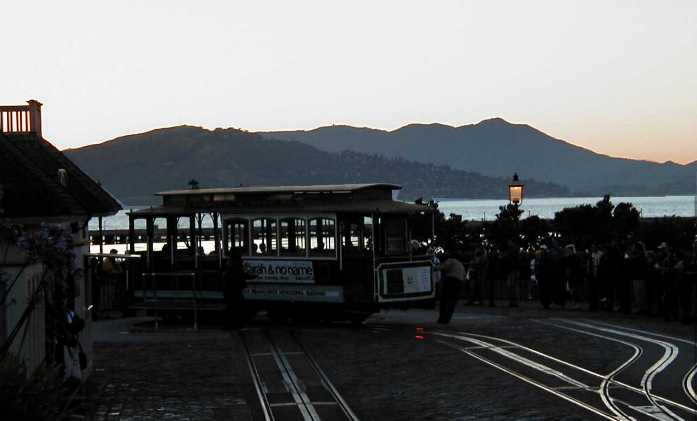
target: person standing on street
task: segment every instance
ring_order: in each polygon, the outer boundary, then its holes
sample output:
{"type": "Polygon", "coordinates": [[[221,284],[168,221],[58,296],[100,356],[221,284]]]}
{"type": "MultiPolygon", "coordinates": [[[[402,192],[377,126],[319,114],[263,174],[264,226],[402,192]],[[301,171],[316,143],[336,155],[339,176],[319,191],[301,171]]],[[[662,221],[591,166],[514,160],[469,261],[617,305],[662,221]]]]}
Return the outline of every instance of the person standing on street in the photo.
{"type": "Polygon", "coordinates": [[[246,311],[244,303],[243,291],[247,284],[247,280],[254,278],[246,273],[240,253],[238,249],[232,248],[227,262],[227,266],[224,275],[224,299],[226,307],[225,318],[225,324],[226,328],[239,328],[243,327],[246,320],[246,311]]]}
{"type": "Polygon", "coordinates": [[[521,261],[519,248],[513,241],[509,240],[503,258],[503,265],[506,271],[506,286],[509,303],[509,307],[518,307],[519,303],[520,289],[520,269],[521,261]]]}
{"type": "Polygon", "coordinates": [[[603,253],[594,242],[591,246],[590,254],[588,257],[588,267],[587,271],[588,277],[588,289],[589,311],[597,311],[599,306],[600,273],[600,266],[603,254],[603,253]]]}
{"type": "Polygon", "coordinates": [[[445,324],[449,323],[452,317],[459,295],[462,285],[465,281],[466,270],[461,261],[451,255],[445,255],[443,261],[438,268],[442,273],[441,282],[442,286],[440,306],[440,311],[438,323],[445,324]]]}
{"type": "Polygon", "coordinates": [[[470,274],[471,294],[469,298],[468,304],[473,304],[477,305],[483,302],[483,291],[485,286],[488,266],[488,258],[486,249],[483,245],[479,245],[476,249],[471,265],[470,274]]]}
{"type": "Polygon", "coordinates": [[[535,256],[535,274],[538,285],[538,294],[540,302],[544,309],[549,309],[552,301],[553,294],[550,277],[550,260],[548,252],[548,246],[544,245],[541,245],[535,256]]]}
{"type": "Polygon", "coordinates": [[[681,280],[679,297],[680,296],[682,312],[681,313],[681,318],[683,323],[691,323],[695,321],[694,305],[695,299],[695,294],[697,279],[697,240],[693,243],[692,252],[686,263],[684,272],[681,280]]]}
{"type": "Polygon", "coordinates": [[[433,275],[432,280],[433,278],[433,284],[436,291],[436,298],[440,297],[442,294],[441,273],[439,268],[441,261],[439,257],[442,257],[442,247],[433,251],[432,256],[431,262],[433,275]]]}

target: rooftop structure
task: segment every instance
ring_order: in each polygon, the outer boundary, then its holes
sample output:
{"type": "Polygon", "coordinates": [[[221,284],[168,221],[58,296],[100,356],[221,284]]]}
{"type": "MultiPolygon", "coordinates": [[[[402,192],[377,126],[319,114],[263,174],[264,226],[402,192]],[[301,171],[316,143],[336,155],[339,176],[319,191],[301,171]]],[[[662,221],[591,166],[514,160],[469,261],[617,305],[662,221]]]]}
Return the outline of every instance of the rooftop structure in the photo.
{"type": "Polygon", "coordinates": [[[0,218],[20,219],[25,221],[38,220],[44,221],[65,219],[70,216],[82,215],[86,217],[112,215],[122,208],[121,204],[96,181],[87,175],[56,148],[42,137],[41,126],[41,103],[31,99],[26,106],[0,106],[0,218]]]}

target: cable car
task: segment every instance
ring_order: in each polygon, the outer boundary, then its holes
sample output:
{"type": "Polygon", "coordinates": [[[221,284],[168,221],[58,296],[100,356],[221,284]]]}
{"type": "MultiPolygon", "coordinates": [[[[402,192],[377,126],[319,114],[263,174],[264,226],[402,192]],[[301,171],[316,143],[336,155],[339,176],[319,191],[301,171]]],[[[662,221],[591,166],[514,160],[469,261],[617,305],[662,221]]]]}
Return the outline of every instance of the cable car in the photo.
{"type": "Polygon", "coordinates": [[[195,188],[157,193],[162,199],[162,206],[134,211],[129,214],[130,252],[142,254],[145,268],[133,285],[132,295],[142,308],[180,309],[195,306],[198,310],[219,308],[222,303],[225,262],[232,253],[242,256],[245,270],[255,278],[248,281],[244,294],[246,306],[258,310],[302,312],[317,317],[330,315],[358,321],[384,307],[431,306],[435,297],[431,259],[426,246],[433,239],[433,209],[427,205],[394,200],[395,194],[401,187],[392,183],[218,188],[195,188]],[[137,250],[135,226],[145,225],[145,250],[137,250]]]}

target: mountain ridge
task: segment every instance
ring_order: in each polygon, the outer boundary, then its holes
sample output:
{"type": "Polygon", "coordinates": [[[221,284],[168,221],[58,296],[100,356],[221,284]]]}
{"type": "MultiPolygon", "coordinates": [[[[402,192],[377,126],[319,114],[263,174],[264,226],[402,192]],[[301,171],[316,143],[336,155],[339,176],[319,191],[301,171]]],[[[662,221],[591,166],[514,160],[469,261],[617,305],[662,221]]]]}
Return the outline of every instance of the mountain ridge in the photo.
{"type": "Polygon", "coordinates": [[[574,195],[598,195],[608,193],[619,195],[658,195],[694,192],[694,175],[690,173],[697,164],[658,163],[653,161],[622,158],[599,153],[552,136],[528,124],[511,123],[500,117],[495,117],[473,124],[453,126],[436,123],[412,123],[390,131],[366,128],[355,128],[346,125],[321,127],[310,130],[256,132],[266,139],[289,140],[302,142],[330,152],[349,150],[365,153],[375,153],[389,157],[399,157],[418,162],[449,166],[455,169],[471,171],[494,177],[509,177],[514,172],[542,181],[557,183],[569,187],[574,195]]]}
{"type": "MultiPolygon", "coordinates": [[[[182,125],[127,135],[91,145],[64,150],[65,154],[89,174],[98,180],[125,203],[142,204],[155,203],[154,192],[185,187],[192,177],[205,187],[226,187],[239,185],[324,184],[359,182],[392,182],[404,186],[401,195],[408,198],[425,197],[505,198],[508,179],[488,177],[471,172],[451,169],[447,166],[412,162],[399,157],[391,158],[350,151],[330,153],[300,142],[263,139],[259,134],[233,128],[212,130],[190,125],[182,125]]],[[[568,190],[552,183],[542,183],[528,179],[526,183],[529,196],[568,196],[568,190]]]]}

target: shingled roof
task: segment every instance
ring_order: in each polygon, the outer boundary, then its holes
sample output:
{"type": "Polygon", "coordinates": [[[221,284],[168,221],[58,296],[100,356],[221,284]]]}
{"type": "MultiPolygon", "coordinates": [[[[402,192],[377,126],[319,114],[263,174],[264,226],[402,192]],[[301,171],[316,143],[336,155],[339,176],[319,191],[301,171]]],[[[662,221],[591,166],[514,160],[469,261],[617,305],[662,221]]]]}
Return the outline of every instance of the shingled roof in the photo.
{"type": "Polygon", "coordinates": [[[7,132],[0,131],[0,218],[52,218],[78,215],[87,216],[103,216],[112,215],[122,209],[122,204],[52,145],[41,137],[39,131],[7,132]],[[61,181],[59,173],[63,173],[63,183],[61,181]]]}

